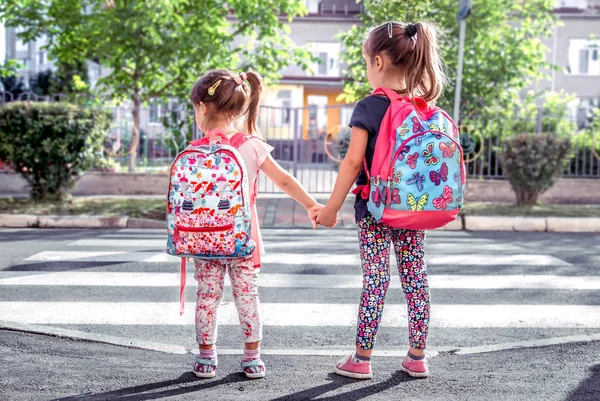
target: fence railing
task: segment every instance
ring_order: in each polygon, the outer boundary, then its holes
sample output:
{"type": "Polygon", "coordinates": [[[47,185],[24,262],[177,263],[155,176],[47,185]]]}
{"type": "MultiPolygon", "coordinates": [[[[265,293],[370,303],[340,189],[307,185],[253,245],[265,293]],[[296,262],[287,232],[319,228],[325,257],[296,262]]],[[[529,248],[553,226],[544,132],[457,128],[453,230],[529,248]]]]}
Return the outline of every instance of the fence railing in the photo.
{"type": "MultiPolygon", "coordinates": [[[[522,110],[516,110],[509,115],[505,110],[495,111],[486,110],[463,118],[460,122],[461,138],[468,175],[472,177],[503,178],[505,174],[500,158],[503,138],[519,133],[547,133],[571,137],[573,142],[573,156],[562,172],[563,176],[574,177],[600,178],[600,133],[598,129],[600,122],[586,115],[573,114],[564,110],[556,111],[541,106],[522,110]]],[[[316,106],[293,108],[261,106],[258,122],[264,138],[273,148],[272,156],[311,192],[321,193],[330,192],[337,176],[337,167],[344,154],[351,133],[347,126],[354,105],[316,106]]],[[[141,128],[135,173],[166,173],[175,155],[183,149],[191,138],[200,135],[187,108],[180,106],[175,102],[150,102],[141,108],[141,128]]],[[[59,94],[49,98],[27,93],[14,96],[8,92],[0,92],[0,106],[4,103],[21,100],[34,101],[68,101],[90,107],[110,107],[113,112],[113,123],[106,137],[104,151],[105,161],[95,167],[95,171],[128,172],[129,152],[133,128],[131,105],[126,103],[114,104],[88,96],[70,97],[59,94]]],[[[280,192],[270,181],[260,178],[259,186],[260,192],[280,192]]],[[[0,160],[0,169],[9,167],[2,165],[0,160]]]]}

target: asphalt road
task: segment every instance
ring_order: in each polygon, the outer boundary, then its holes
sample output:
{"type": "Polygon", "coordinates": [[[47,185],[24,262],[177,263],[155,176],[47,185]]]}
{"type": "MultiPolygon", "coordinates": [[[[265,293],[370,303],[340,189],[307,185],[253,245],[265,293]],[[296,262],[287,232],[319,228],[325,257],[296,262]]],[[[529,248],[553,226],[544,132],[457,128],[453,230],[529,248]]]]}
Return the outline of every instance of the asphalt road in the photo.
{"type": "MultiPolygon", "coordinates": [[[[383,325],[378,338],[373,381],[356,383],[330,375],[334,362],[352,347],[361,276],[357,258],[357,238],[353,230],[279,230],[263,231],[267,252],[261,274],[261,299],[265,321],[263,346],[268,372],[266,381],[247,383],[237,372],[241,337],[228,290],[224,299],[219,334],[220,364],[217,379],[200,383],[187,373],[193,357],[10,331],[0,331],[1,365],[0,400],[44,400],[76,395],[74,399],[223,399],[382,399],[465,400],[600,400],[600,344],[590,341],[568,342],[567,336],[595,335],[600,332],[600,236],[587,234],[430,232],[427,257],[433,303],[429,346],[434,355],[429,380],[411,381],[396,369],[407,342],[405,305],[398,278],[394,276],[387,298],[383,325]],[[557,344],[539,348],[529,347],[544,339],[557,344]],[[493,346],[486,354],[476,350],[482,345],[493,346]],[[516,345],[520,350],[505,350],[516,345]]],[[[195,350],[193,323],[194,281],[188,280],[186,314],[178,316],[178,264],[163,254],[164,233],[160,230],[0,230],[0,324],[70,330],[81,337],[103,335],[107,338],[173,345],[195,350]]]]}

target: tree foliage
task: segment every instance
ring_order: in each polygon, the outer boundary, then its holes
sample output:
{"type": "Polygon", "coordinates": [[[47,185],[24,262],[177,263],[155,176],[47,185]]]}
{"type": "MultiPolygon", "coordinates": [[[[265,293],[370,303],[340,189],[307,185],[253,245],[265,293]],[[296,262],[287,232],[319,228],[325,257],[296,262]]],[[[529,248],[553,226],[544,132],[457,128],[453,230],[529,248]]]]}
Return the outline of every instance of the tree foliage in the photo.
{"type": "Polygon", "coordinates": [[[194,82],[204,71],[214,68],[251,68],[263,74],[268,81],[279,77],[278,71],[293,62],[306,68],[312,57],[307,50],[293,46],[286,23],[296,16],[307,12],[302,2],[291,0],[141,0],[4,0],[0,6],[0,18],[5,19],[7,26],[20,26],[24,29],[20,36],[28,41],[46,34],[50,55],[62,62],[70,63],[85,59],[94,60],[110,69],[110,73],[99,81],[100,85],[114,96],[129,100],[133,105],[134,128],[130,151],[130,169],[134,169],[136,151],[139,139],[140,105],[154,98],[175,97],[185,98],[194,82]]]}
{"type": "MultiPolygon", "coordinates": [[[[553,9],[555,2],[551,0],[473,0],[472,14],[467,21],[461,107],[464,115],[484,106],[499,104],[505,105],[515,100],[520,90],[527,87],[533,79],[540,79],[548,69],[553,68],[545,59],[546,46],[542,43],[543,39],[550,37],[557,22],[553,9]]],[[[370,28],[392,19],[413,22],[424,20],[436,23],[444,34],[440,47],[441,53],[448,68],[450,83],[439,102],[440,106],[451,111],[454,99],[457,64],[459,25],[456,19],[458,0],[407,0],[400,2],[392,0],[364,0],[365,13],[361,15],[362,25],[354,27],[340,36],[346,50],[342,58],[349,63],[347,75],[352,78],[345,86],[344,93],[347,100],[354,101],[368,94],[371,90],[366,79],[365,65],[362,59],[362,44],[370,28]]]]}

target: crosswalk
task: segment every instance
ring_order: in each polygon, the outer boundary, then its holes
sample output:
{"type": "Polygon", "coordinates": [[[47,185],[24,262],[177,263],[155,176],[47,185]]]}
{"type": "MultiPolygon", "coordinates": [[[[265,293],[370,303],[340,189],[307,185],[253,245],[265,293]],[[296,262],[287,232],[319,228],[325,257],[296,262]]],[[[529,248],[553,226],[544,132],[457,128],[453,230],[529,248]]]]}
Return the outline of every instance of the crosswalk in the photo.
{"type": "MultiPolygon", "coordinates": [[[[171,344],[180,344],[193,349],[194,342],[193,317],[195,293],[192,273],[187,276],[186,313],[179,315],[178,292],[179,280],[178,259],[164,254],[165,234],[162,230],[105,230],[85,233],[81,238],[58,239],[29,253],[0,272],[0,323],[41,325],[171,344]]],[[[600,275],[584,274],[569,262],[554,255],[522,246],[519,242],[466,232],[431,232],[428,237],[427,256],[432,297],[431,343],[434,347],[473,346],[600,332],[600,275]]],[[[358,256],[356,233],[351,230],[265,230],[263,234],[267,252],[260,275],[261,302],[264,324],[265,346],[299,353],[306,348],[347,348],[352,346],[362,278],[358,256]]],[[[388,292],[378,346],[384,349],[405,346],[407,313],[399,281],[395,275],[388,292]]],[[[220,341],[232,348],[241,341],[237,315],[230,295],[227,291],[220,313],[220,341]]]]}

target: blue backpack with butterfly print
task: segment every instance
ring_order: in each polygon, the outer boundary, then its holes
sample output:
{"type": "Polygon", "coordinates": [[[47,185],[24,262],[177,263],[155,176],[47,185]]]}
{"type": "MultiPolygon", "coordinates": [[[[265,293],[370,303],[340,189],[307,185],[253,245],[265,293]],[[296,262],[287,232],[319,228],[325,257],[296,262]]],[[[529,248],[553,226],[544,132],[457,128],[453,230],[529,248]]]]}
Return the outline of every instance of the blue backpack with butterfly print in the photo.
{"type": "Polygon", "coordinates": [[[395,228],[422,230],[439,228],[455,220],[462,206],[466,178],[462,147],[459,142],[459,132],[454,122],[443,109],[431,107],[421,98],[408,99],[387,88],[379,88],[372,93],[388,96],[391,103],[382,121],[377,139],[370,172],[365,161],[364,168],[369,181],[366,185],[356,188],[353,193],[361,193],[362,199],[368,199],[367,208],[377,221],[395,228]]]}

